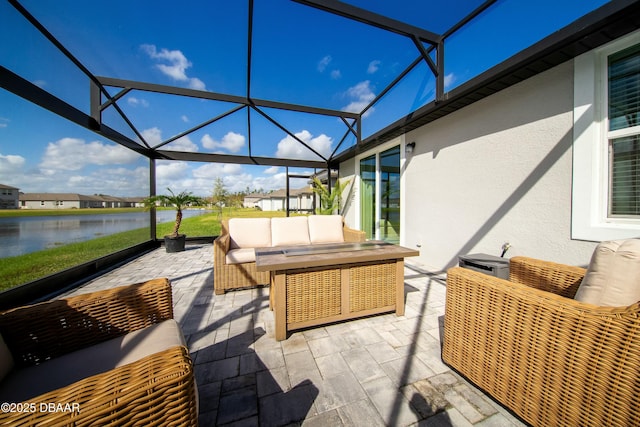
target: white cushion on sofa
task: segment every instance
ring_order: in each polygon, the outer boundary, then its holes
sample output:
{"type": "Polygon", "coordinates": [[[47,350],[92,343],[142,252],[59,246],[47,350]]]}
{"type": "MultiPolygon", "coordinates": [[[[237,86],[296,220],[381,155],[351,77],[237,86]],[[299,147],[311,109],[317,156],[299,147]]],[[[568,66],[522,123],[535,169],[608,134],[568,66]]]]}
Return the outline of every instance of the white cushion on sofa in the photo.
{"type": "Polygon", "coordinates": [[[273,246],[299,245],[310,244],[308,222],[307,217],[301,216],[299,217],[272,218],[271,223],[271,241],[273,246]]]}
{"type": "Polygon", "coordinates": [[[309,235],[311,243],[340,243],[344,242],[343,227],[343,219],[341,215],[310,215],[308,219],[309,235]]]}
{"type": "Polygon", "coordinates": [[[255,254],[255,248],[239,248],[237,249],[232,249],[226,254],[225,259],[225,264],[240,264],[244,263],[255,262],[256,259],[255,254]]]}
{"type": "Polygon", "coordinates": [[[617,307],[630,305],[640,300],[640,239],[631,239],[603,242],[596,247],[589,266],[581,284],[575,296],[576,300],[601,306],[612,306],[617,307]]]}
{"type": "Polygon", "coordinates": [[[87,377],[110,371],[115,368],[137,361],[145,357],[176,346],[186,346],[185,339],[177,322],[173,318],[137,331],[46,361],[40,364],[21,369],[14,369],[0,384],[0,402],[21,402],[48,392],[74,383],[87,377]]]}
{"type": "Polygon", "coordinates": [[[271,218],[233,218],[229,220],[229,233],[231,238],[230,249],[241,248],[248,248],[271,247],[271,218]]]}

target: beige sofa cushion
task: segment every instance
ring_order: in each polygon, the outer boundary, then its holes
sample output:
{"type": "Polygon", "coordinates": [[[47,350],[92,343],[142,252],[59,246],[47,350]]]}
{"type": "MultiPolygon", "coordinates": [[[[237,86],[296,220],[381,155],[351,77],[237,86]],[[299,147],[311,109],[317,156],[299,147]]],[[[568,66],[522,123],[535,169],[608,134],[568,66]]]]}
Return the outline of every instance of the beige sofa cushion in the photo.
{"type": "Polygon", "coordinates": [[[601,306],[628,306],[640,300],[640,239],[631,239],[603,242],[596,247],[589,266],[581,284],[575,296],[576,300],[601,306]]]}
{"type": "Polygon", "coordinates": [[[71,384],[87,377],[106,372],[120,366],[137,361],[142,358],[165,350],[175,346],[186,346],[186,342],[178,324],[175,320],[171,319],[111,340],[52,359],[35,366],[13,370],[0,384],[0,402],[20,402],[71,384]]]}
{"type": "Polygon", "coordinates": [[[13,357],[2,336],[0,334],[0,381],[13,369],[14,363],[13,357]]]}
{"type": "Polygon", "coordinates": [[[226,254],[225,259],[225,264],[239,264],[246,263],[255,262],[256,259],[255,254],[255,248],[239,248],[237,249],[232,249],[226,254]]]}
{"type": "Polygon", "coordinates": [[[230,249],[243,248],[248,248],[271,247],[271,218],[233,218],[229,220],[229,233],[231,238],[230,249]]]}
{"type": "Polygon", "coordinates": [[[343,227],[343,219],[341,215],[312,215],[308,217],[309,235],[311,243],[340,243],[344,242],[343,227]]]}
{"type": "Polygon", "coordinates": [[[272,246],[301,245],[310,244],[308,224],[307,217],[301,216],[299,217],[272,218],[271,223],[271,238],[272,246]]]}

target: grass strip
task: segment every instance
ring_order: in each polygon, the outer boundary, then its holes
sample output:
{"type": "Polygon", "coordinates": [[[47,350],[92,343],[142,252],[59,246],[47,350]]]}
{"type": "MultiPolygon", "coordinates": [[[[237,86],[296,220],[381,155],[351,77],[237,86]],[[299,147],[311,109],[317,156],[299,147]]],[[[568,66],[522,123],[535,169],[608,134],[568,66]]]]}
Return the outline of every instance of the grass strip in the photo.
{"type": "MultiPolygon", "coordinates": [[[[149,228],[141,228],[134,230],[122,232],[81,242],[68,244],[19,256],[0,259],[0,290],[4,290],[66,269],[101,257],[149,240],[149,228]]],[[[180,231],[190,237],[207,236],[217,236],[220,232],[220,218],[243,217],[285,217],[285,212],[260,211],[253,209],[242,209],[224,208],[221,216],[216,213],[210,213],[183,219],[180,231]]],[[[174,223],[171,221],[157,224],[156,235],[159,240],[172,232],[174,223]]],[[[96,213],[94,209],[89,212],[96,213]]]]}
{"type": "Polygon", "coordinates": [[[20,284],[28,282],[101,257],[149,240],[149,232],[148,228],[143,228],[101,237],[83,242],[73,243],[53,248],[13,257],[3,258],[0,263],[0,291],[20,284]]]}

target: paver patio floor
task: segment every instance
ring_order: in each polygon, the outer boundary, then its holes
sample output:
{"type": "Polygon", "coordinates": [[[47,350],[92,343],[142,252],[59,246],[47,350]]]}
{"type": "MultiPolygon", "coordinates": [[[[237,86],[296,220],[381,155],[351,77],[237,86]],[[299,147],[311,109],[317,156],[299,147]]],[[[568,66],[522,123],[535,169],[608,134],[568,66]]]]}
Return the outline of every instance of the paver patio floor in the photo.
{"type": "Polygon", "coordinates": [[[440,354],[445,295],[444,275],[431,274],[407,262],[405,269],[406,314],[400,317],[391,313],[294,332],[284,341],[275,341],[273,313],[269,308],[269,289],[265,287],[228,292],[224,295],[213,295],[213,249],[211,244],[188,245],[184,253],[166,253],[162,247],[90,281],[72,293],[81,293],[167,276],[172,282],[174,301],[174,315],[183,328],[194,363],[199,392],[200,425],[269,426],[297,425],[314,426],[522,426],[522,423],[443,364],[440,354]]]}

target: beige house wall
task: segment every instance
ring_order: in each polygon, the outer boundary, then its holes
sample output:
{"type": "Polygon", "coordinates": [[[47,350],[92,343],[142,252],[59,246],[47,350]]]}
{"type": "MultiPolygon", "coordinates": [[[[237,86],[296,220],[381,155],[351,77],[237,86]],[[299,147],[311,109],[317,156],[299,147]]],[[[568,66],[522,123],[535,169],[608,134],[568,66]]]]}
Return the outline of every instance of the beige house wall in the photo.
{"type": "MultiPolygon", "coordinates": [[[[416,141],[415,151],[403,159],[401,243],[408,248],[420,248],[420,257],[411,260],[433,269],[442,270],[457,264],[458,255],[480,252],[499,255],[505,241],[512,245],[506,256],[523,255],[576,265],[587,265],[596,243],[571,239],[572,148],[573,138],[573,60],[561,65],[397,138],[393,143],[401,145],[403,157],[405,143],[416,141]]],[[[359,225],[359,199],[357,184],[351,201],[345,213],[346,222],[359,225]]],[[[352,159],[340,165],[341,177],[353,177],[358,173],[358,159],[352,159]]]]}
{"type": "Polygon", "coordinates": [[[61,209],[80,208],[89,207],[84,205],[81,206],[81,201],[56,201],[52,200],[36,201],[21,201],[21,209],[61,209]]]}

